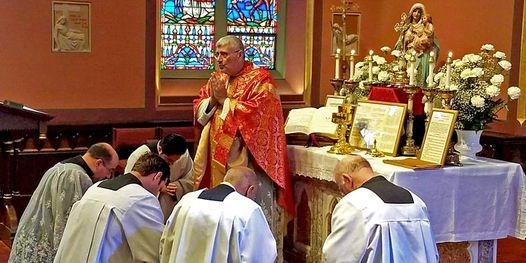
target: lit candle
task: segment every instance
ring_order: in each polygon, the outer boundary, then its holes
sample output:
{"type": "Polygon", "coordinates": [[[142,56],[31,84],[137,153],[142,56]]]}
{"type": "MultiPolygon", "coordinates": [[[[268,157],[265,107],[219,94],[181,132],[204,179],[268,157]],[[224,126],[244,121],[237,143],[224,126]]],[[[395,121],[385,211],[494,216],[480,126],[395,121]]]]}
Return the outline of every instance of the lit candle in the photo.
{"type": "Polygon", "coordinates": [[[350,57],[350,68],[349,81],[353,81],[352,80],[354,76],[354,62],[355,50],[353,50],[355,49],[351,50],[350,57]]]}
{"type": "Polygon", "coordinates": [[[338,48],[336,51],[336,55],[335,56],[336,60],[335,65],[335,79],[340,79],[340,51],[342,51],[338,48]]]}
{"type": "Polygon", "coordinates": [[[434,52],[432,51],[430,52],[429,63],[429,75],[427,80],[428,86],[428,87],[433,86],[434,71],[435,63],[434,52]]]}
{"type": "Polygon", "coordinates": [[[368,82],[372,82],[372,77],[373,71],[372,67],[373,63],[372,64],[373,60],[373,54],[374,54],[373,50],[370,50],[369,53],[369,62],[368,67],[369,65],[369,71],[368,82]]]}
{"type": "Polygon", "coordinates": [[[448,57],[446,61],[446,66],[447,64],[446,71],[446,82],[445,87],[448,91],[450,86],[451,71],[452,57],[452,53],[451,50],[448,54],[448,57]]]}

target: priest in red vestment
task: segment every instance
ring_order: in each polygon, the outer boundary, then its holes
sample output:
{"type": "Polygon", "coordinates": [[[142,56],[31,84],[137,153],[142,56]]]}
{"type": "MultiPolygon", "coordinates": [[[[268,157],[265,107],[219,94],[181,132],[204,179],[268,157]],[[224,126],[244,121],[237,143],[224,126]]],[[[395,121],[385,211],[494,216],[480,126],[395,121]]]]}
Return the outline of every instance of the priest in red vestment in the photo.
{"type": "Polygon", "coordinates": [[[271,75],[263,69],[256,68],[252,63],[244,60],[244,46],[240,39],[234,36],[225,36],[216,43],[216,51],[215,56],[217,64],[219,70],[213,72],[208,82],[200,91],[200,97],[194,101],[194,109],[197,125],[202,126],[202,130],[194,162],[194,174],[197,187],[209,187],[214,186],[222,182],[227,169],[238,166],[245,166],[253,168],[258,173],[259,187],[259,196],[255,199],[261,206],[274,233],[279,247],[284,216],[275,204],[276,202],[290,214],[294,211],[292,192],[287,160],[282,108],[275,83],[271,75]]]}

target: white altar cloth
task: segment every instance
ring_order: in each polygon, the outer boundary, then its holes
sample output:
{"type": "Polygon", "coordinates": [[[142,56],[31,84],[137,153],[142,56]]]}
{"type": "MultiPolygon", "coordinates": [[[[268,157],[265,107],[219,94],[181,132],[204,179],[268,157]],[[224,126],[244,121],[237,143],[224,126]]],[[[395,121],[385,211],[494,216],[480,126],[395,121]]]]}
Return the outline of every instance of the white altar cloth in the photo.
{"type": "MultiPolygon", "coordinates": [[[[463,167],[448,166],[444,168],[431,170],[413,170],[383,163],[383,159],[394,157],[375,158],[365,155],[358,153],[368,160],[375,172],[382,175],[395,184],[405,187],[419,196],[427,205],[430,215],[431,224],[437,243],[501,239],[509,235],[522,239],[526,239],[526,189],[525,174],[519,164],[485,158],[474,160],[461,159],[463,167]]],[[[330,146],[320,148],[289,145],[288,149],[289,167],[292,174],[324,180],[333,181],[333,171],[338,160],[345,156],[326,153],[330,146]]]]}

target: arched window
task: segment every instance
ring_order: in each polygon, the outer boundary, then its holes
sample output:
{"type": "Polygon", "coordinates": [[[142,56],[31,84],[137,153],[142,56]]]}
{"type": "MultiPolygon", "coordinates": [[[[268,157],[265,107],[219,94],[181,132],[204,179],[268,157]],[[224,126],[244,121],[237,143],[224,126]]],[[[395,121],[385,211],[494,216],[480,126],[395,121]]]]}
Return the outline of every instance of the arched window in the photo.
{"type": "Polygon", "coordinates": [[[256,65],[270,70],[276,78],[281,77],[280,70],[282,66],[283,56],[279,49],[284,47],[284,26],[285,6],[284,1],[274,0],[228,0],[224,1],[206,0],[160,0],[160,69],[162,78],[206,78],[214,68],[215,61],[214,56],[215,41],[226,34],[239,36],[245,45],[245,58],[251,61],[256,65]]]}

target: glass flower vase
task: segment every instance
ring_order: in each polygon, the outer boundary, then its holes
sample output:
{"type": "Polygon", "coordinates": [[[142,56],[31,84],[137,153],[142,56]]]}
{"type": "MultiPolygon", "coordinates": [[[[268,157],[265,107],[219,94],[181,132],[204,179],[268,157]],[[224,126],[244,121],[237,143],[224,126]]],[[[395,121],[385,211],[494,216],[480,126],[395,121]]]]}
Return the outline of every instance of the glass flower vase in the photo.
{"type": "Polygon", "coordinates": [[[457,143],[454,145],[454,149],[459,152],[460,156],[465,156],[472,159],[477,159],[476,153],[480,152],[483,148],[480,142],[480,138],[483,130],[476,131],[474,130],[464,130],[456,129],[457,139],[457,143]]]}

